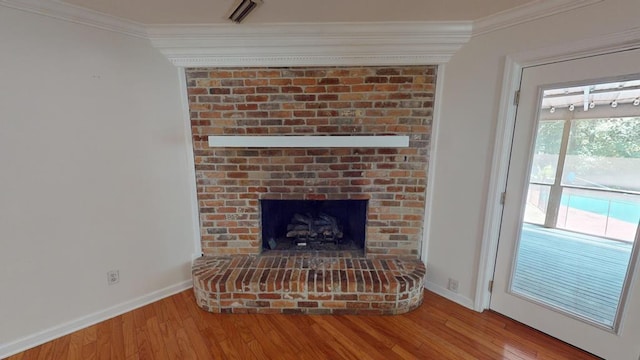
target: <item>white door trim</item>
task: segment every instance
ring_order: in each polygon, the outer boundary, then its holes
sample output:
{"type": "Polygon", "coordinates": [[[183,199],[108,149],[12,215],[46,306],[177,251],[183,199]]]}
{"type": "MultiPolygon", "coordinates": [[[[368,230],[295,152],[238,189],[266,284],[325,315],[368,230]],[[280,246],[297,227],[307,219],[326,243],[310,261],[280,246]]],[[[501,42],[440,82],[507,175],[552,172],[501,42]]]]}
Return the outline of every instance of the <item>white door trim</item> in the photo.
{"type": "Polygon", "coordinates": [[[528,67],[633,49],[640,48],[640,26],[623,31],[598,37],[575,42],[568,46],[562,45],[513,54],[506,56],[501,95],[500,100],[490,178],[480,254],[474,309],[479,312],[489,308],[490,295],[489,283],[493,278],[503,206],[500,202],[501,194],[505,189],[508,169],[512,135],[516,113],[516,106],[514,102],[514,96],[520,85],[522,69],[528,67]]]}

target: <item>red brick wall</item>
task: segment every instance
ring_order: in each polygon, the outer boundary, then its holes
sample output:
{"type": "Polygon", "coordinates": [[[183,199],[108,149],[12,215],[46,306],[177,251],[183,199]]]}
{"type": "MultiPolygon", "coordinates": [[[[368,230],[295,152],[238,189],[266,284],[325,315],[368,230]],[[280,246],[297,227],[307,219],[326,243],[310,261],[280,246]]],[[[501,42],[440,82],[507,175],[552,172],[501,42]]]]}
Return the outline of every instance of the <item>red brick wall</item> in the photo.
{"type": "Polygon", "coordinates": [[[190,68],[186,70],[193,139],[203,250],[206,255],[227,254],[258,254],[261,250],[259,199],[369,199],[366,252],[370,256],[395,256],[418,257],[422,237],[436,66],[376,67],[256,68],[190,68]],[[406,148],[208,148],[207,135],[313,135],[410,135],[410,146],[406,148]]]}

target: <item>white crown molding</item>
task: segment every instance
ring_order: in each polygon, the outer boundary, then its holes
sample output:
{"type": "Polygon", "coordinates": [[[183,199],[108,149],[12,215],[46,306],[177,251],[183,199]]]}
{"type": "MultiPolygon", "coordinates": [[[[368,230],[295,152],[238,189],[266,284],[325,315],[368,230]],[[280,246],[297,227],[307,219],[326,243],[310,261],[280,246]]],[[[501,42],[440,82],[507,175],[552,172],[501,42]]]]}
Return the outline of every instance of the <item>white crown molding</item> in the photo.
{"type": "Polygon", "coordinates": [[[449,61],[451,55],[443,54],[426,54],[416,55],[408,54],[382,55],[373,53],[360,55],[343,55],[329,56],[319,55],[297,56],[263,56],[259,55],[251,56],[219,56],[215,54],[190,53],[186,54],[167,53],[163,52],[175,66],[180,67],[279,67],[302,66],[367,66],[443,64],[449,61]]]}
{"type": "Polygon", "coordinates": [[[85,8],[69,4],[56,0],[0,0],[0,5],[49,17],[65,21],[83,25],[140,38],[147,38],[145,27],[141,24],[85,8]]]}
{"type": "Polygon", "coordinates": [[[177,66],[213,66],[262,65],[279,66],[295,64],[304,65],[355,65],[446,63],[455,51],[472,37],[604,1],[600,0],[535,0],[524,5],[474,21],[432,22],[364,23],[285,24],[256,26],[220,25],[167,25],[149,26],[57,0],[0,0],[0,5],[62,20],[141,38],[150,38],[159,49],[177,66]],[[293,46],[288,53],[254,54],[262,50],[286,50],[273,45],[279,42],[283,47],[293,46]],[[217,55],[219,49],[206,49],[207,45],[215,46],[226,45],[227,54],[217,55]],[[234,54],[229,47],[245,46],[248,41],[250,48],[234,54]],[[415,38],[413,42],[405,43],[403,35],[415,38]],[[321,44],[303,41],[321,40],[321,44]],[[349,49],[339,49],[340,45],[349,49]],[[311,49],[304,49],[303,44],[311,49]],[[266,41],[270,44],[259,43],[266,41]]]}
{"type": "Polygon", "coordinates": [[[480,35],[517,25],[538,19],[597,3],[604,0],[536,0],[518,7],[479,19],[473,22],[473,36],[480,35]]]}
{"type": "Polygon", "coordinates": [[[0,0],[0,5],[70,22],[150,40],[172,63],[179,67],[196,66],[266,66],[323,65],[388,65],[445,64],[455,52],[472,37],[604,1],[600,0],[535,0],[524,5],[474,21],[383,22],[373,23],[338,23],[243,25],[231,24],[209,25],[146,25],[56,0],[0,0]]]}
{"type": "Polygon", "coordinates": [[[352,23],[280,24],[245,26],[231,25],[199,25],[193,26],[171,25],[147,27],[147,31],[153,46],[157,48],[177,66],[183,67],[194,66],[287,66],[310,65],[390,65],[437,64],[446,63],[457,50],[469,40],[471,33],[471,22],[404,22],[400,23],[352,23]]]}
{"type": "Polygon", "coordinates": [[[568,45],[564,44],[556,45],[544,48],[520,52],[509,56],[512,60],[520,64],[524,67],[534,66],[556,62],[569,60],[614,52],[640,48],[640,26],[614,33],[575,41],[568,45]]]}

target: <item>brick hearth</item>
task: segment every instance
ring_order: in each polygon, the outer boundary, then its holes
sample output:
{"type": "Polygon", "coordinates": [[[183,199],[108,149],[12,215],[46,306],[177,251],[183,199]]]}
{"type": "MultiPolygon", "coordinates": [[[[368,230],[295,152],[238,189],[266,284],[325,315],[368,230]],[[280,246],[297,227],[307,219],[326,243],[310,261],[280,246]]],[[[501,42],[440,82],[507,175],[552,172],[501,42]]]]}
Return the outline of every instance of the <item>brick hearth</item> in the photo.
{"type": "Polygon", "coordinates": [[[423,299],[422,286],[425,274],[424,264],[418,260],[384,259],[368,259],[347,253],[335,254],[291,254],[252,256],[210,256],[197,259],[193,267],[194,287],[198,305],[205,310],[216,313],[276,313],[389,315],[408,312],[419,306],[423,299]]]}

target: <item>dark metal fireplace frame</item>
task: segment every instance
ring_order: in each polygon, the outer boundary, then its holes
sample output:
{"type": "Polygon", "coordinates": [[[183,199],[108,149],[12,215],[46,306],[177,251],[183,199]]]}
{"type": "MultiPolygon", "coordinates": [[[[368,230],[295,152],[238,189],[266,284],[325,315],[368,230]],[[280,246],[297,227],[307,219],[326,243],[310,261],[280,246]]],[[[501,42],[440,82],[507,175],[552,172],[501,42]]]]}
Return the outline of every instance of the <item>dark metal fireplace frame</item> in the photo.
{"type": "Polygon", "coordinates": [[[281,250],[364,250],[366,237],[368,200],[280,200],[262,199],[260,203],[261,215],[262,251],[281,250]],[[299,235],[292,234],[293,226],[301,230],[299,235]],[[309,222],[318,224],[309,224],[308,232],[302,229],[309,222]],[[338,224],[330,224],[335,220],[338,224]]]}

